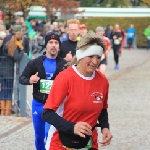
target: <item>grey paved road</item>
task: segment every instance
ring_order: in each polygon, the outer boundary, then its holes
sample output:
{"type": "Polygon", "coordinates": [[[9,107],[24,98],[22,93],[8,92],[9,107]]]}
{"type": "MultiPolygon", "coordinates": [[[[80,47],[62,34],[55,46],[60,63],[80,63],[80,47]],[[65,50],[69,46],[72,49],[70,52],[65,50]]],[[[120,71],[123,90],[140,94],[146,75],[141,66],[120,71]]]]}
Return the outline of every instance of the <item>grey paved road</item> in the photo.
{"type": "MultiPolygon", "coordinates": [[[[101,150],[150,150],[150,129],[149,131],[150,123],[150,100],[150,91],[149,93],[150,85],[150,51],[142,50],[134,50],[132,51],[124,50],[122,55],[120,59],[120,65],[121,69],[118,71],[113,71],[114,65],[113,56],[111,51],[108,57],[108,65],[106,75],[108,78],[110,83],[109,102],[109,116],[111,131],[114,137],[110,146],[98,148],[101,150]]],[[[34,150],[34,137],[31,118],[18,117],[14,116],[0,116],[0,150],[34,150]]],[[[29,86],[27,87],[28,92],[27,97],[31,104],[31,89],[33,89],[29,86]]],[[[99,139],[101,142],[101,134],[99,139]]]]}

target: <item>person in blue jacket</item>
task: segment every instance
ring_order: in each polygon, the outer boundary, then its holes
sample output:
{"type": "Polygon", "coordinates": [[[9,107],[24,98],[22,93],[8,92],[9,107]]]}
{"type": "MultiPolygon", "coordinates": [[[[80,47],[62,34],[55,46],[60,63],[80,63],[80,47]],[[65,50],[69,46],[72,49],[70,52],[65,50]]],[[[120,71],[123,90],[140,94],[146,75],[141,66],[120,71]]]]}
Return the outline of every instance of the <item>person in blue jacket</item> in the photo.
{"type": "Polygon", "coordinates": [[[50,90],[51,84],[52,86],[53,81],[60,71],[62,71],[65,67],[63,66],[67,63],[64,59],[59,56],[59,50],[61,42],[60,41],[59,36],[52,32],[46,35],[45,40],[45,46],[46,50],[45,54],[34,59],[29,62],[22,73],[22,74],[19,78],[19,82],[24,85],[33,85],[33,91],[32,110],[32,115],[33,125],[35,133],[35,144],[36,150],[45,150],[45,138],[47,135],[50,125],[46,124],[45,123],[42,119],[41,117],[42,111],[50,90]]]}
{"type": "Polygon", "coordinates": [[[128,43],[128,49],[131,49],[133,47],[133,43],[135,39],[136,31],[134,28],[134,26],[132,23],[130,26],[126,31],[127,45],[128,43]]]}

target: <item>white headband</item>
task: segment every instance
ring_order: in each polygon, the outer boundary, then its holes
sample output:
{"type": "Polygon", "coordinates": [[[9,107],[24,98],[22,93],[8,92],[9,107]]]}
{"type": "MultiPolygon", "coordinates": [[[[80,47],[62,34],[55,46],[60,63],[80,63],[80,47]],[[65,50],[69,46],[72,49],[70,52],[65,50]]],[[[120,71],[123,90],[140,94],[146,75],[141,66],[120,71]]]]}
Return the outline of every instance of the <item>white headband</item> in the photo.
{"type": "Polygon", "coordinates": [[[94,46],[91,46],[85,50],[79,50],[81,49],[77,50],[76,49],[76,53],[77,61],[78,61],[83,58],[87,56],[98,55],[98,56],[102,56],[103,52],[103,48],[102,47],[97,45],[92,45],[94,46]]]}

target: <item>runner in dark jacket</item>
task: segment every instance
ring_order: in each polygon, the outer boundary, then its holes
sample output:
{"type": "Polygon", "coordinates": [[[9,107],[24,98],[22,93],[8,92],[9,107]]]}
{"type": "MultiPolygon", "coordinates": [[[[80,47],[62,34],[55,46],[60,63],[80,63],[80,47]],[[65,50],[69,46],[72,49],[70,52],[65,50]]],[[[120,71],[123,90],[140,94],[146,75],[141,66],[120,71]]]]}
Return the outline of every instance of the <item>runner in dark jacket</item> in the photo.
{"type": "Polygon", "coordinates": [[[44,104],[46,100],[52,84],[54,79],[59,73],[59,72],[63,70],[66,62],[63,58],[59,57],[59,53],[60,41],[59,36],[52,32],[48,34],[47,34],[45,38],[45,43],[46,51],[45,55],[39,57],[33,60],[32,60],[28,63],[19,79],[20,84],[29,85],[33,84],[33,93],[32,108],[32,112],[33,124],[35,132],[35,142],[36,150],[45,150],[45,145],[44,138],[48,136],[47,135],[50,125],[44,123],[46,122],[42,121],[41,116],[44,104]]]}

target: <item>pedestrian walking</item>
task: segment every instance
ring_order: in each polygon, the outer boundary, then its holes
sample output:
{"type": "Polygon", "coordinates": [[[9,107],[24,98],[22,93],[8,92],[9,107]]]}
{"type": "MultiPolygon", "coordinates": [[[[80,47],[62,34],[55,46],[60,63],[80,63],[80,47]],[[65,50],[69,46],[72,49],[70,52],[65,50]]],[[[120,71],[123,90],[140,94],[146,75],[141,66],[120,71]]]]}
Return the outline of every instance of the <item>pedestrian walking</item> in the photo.
{"type": "Polygon", "coordinates": [[[45,144],[44,140],[47,135],[48,130],[50,126],[49,124],[49,126],[42,120],[41,116],[43,108],[44,105],[48,96],[48,94],[53,83],[53,81],[60,71],[62,71],[66,62],[64,59],[59,56],[59,51],[60,45],[61,43],[58,35],[52,32],[51,32],[45,36],[45,45],[46,51],[43,55],[36,58],[28,63],[19,79],[19,82],[24,85],[33,85],[33,91],[32,110],[32,116],[33,124],[35,135],[35,144],[36,150],[45,150],[45,144]]]}
{"type": "Polygon", "coordinates": [[[89,149],[98,150],[98,145],[97,141],[98,137],[94,138],[92,136],[92,131],[95,131],[95,126],[98,120],[103,135],[103,139],[101,143],[104,146],[110,144],[112,136],[109,130],[108,114],[107,110],[108,106],[108,94],[109,84],[107,79],[103,74],[96,70],[99,65],[100,61],[102,55],[105,50],[105,46],[102,40],[98,36],[95,32],[91,31],[84,35],[77,45],[76,55],[72,60],[69,65],[72,65],[60,73],[55,80],[51,89],[51,91],[45,104],[42,116],[43,120],[51,124],[52,124],[49,131],[48,138],[46,144],[46,150],[56,150],[77,149],[84,148],[89,149]],[[92,147],[93,143],[92,139],[96,139],[96,147],[92,147]]]}

